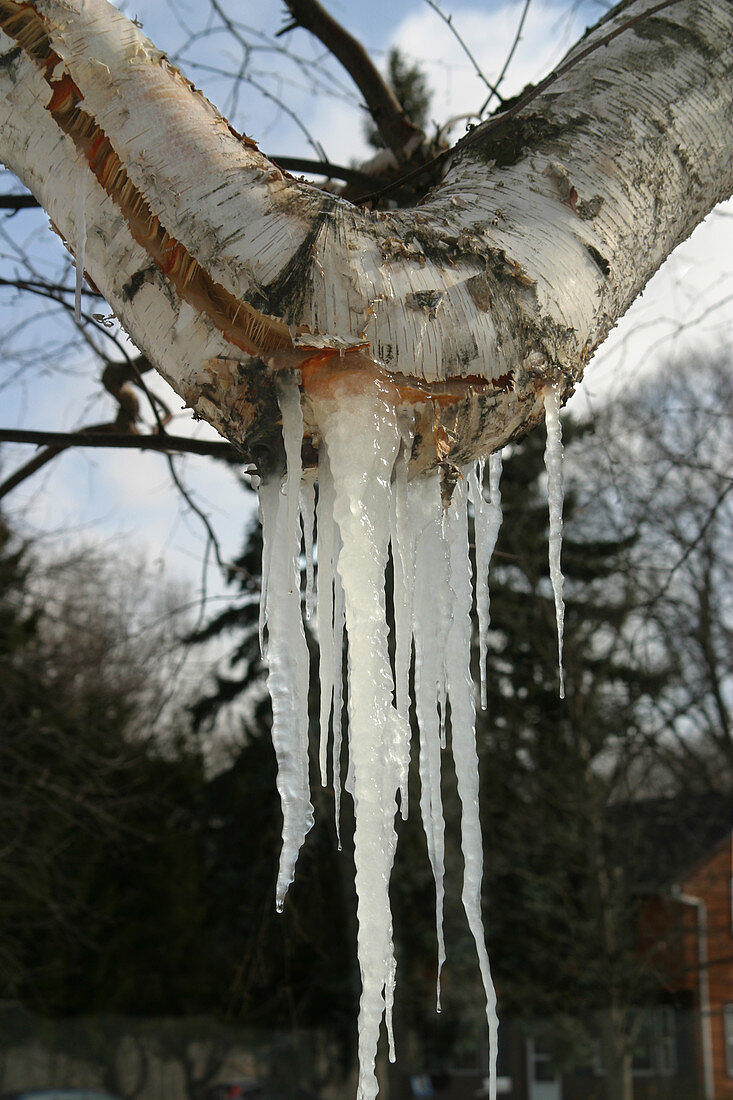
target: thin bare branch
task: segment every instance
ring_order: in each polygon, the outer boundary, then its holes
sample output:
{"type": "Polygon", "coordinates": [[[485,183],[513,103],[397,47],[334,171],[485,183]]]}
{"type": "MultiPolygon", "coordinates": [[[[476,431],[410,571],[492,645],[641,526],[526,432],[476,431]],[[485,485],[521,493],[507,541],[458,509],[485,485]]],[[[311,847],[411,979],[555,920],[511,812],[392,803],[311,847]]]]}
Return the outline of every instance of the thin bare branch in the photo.
{"type": "Polygon", "coordinates": [[[501,106],[506,102],[499,96],[498,89],[504,80],[509,67],[520,41],[523,29],[531,2],[531,0],[525,0],[523,9],[514,39],[495,84],[491,90],[489,95],[481,107],[478,113],[479,117],[483,116],[489,105],[493,96],[497,94],[501,106]]]}
{"type": "Polygon", "coordinates": [[[46,447],[30,460],[17,469],[6,479],[0,483],[0,500],[21,484],[32,476],[66,449],[62,446],[46,447]]]}
{"type": "Polygon", "coordinates": [[[170,435],[121,433],[116,431],[114,423],[98,425],[70,433],[0,428],[0,442],[68,447],[75,446],[137,449],[179,453],[187,453],[219,458],[235,464],[242,464],[246,461],[240,451],[233,445],[224,441],[199,439],[170,435]]]}
{"type": "Polygon", "coordinates": [[[453,16],[443,11],[435,0],[424,0],[446,25],[471,63],[478,77],[484,84],[490,93],[486,103],[490,101],[492,97],[496,96],[502,106],[504,101],[498,91],[499,81],[493,84],[488,80],[472,52],[453,22],[453,16]]]}
{"type": "Polygon", "coordinates": [[[272,156],[272,162],[289,172],[304,172],[332,179],[337,179],[353,185],[368,188],[373,188],[376,178],[356,169],[333,164],[327,161],[320,161],[304,158],[284,156],[286,157],[272,156]]]}
{"type": "Polygon", "coordinates": [[[184,484],[175,466],[174,456],[169,453],[165,455],[171,476],[180,494],[190,509],[200,520],[206,532],[207,542],[202,561],[201,601],[202,607],[206,600],[209,554],[212,550],[217,564],[223,573],[231,575],[236,574],[251,577],[249,571],[233,562],[224,559],[217,536],[207,515],[194,500],[191,493],[184,484]]]}

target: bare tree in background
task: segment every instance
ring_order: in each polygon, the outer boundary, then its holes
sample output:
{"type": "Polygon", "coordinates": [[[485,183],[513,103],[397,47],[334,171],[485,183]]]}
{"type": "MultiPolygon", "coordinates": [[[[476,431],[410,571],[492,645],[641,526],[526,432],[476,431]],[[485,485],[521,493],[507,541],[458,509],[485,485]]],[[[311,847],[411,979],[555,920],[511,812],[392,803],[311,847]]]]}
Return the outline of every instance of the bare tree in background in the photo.
{"type": "Polygon", "coordinates": [[[638,610],[622,644],[643,663],[668,667],[667,687],[651,696],[645,714],[640,715],[639,752],[651,770],[640,767],[637,791],[672,788],[729,789],[733,780],[733,606],[731,602],[733,575],[732,537],[733,533],[733,377],[729,358],[723,353],[712,359],[697,357],[666,364],[627,400],[616,403],[597,416],[595,437],[590,441],[583,486],[589,524],[601,517],[606,529],[631,534],[636,538],[628,559],[638,610]]]}

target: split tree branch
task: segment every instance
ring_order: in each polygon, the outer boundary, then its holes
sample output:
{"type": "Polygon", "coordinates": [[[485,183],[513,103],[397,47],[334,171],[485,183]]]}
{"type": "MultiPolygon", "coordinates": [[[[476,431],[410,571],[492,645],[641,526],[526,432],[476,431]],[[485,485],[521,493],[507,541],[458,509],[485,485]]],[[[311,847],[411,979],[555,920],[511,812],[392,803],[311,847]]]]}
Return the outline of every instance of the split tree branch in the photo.
{"type": "Polygon", "coordinates": [[[300,26],[319,39],[347,71],[359,89],[386,145],[400,162],[404,162],[424,141],[424,134],[408,118],[394,92],[369,57],[364,47],[325,10],[318,0],[284,0],[294,20],[281,30],[281,34],[300,26]]]}

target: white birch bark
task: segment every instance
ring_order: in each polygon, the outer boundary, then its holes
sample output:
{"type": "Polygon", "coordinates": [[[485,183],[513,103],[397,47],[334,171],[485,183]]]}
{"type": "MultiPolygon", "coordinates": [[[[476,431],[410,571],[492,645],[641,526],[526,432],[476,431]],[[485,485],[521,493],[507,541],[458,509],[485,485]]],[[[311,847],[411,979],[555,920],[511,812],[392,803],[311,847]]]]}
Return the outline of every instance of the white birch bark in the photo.
{"type": "MultiPolygon", "coordinates": [[[[315,353],[341,350],[324,369],[358,368],[365,384],[379,376],[398,400],[418,400],[423,433],[413,452],[413,473],[448,455],[457,464],[495,449],[542,417],[542,388],[552,380],[567,397],[593,351],[672,249],[733,189],[733,6],[730,0],[681,0],[640,20],[564,74],[498,132],[474,131],[455,151],[439,187],[415,210],[372,212],[288,178],[231,128],[134,25],[104,0],[0,0],[0,157],[33,192],[73,251],[79,189],[87,193],[85,268],[135,341],[192,408],[263,464],[274,455],[278,412],[271,378],[276,370],[301,367],[305,393],[315,353]]],[[[578,45],[578,50],[656,4],[639,0],[621,6],[578,45]]]]}

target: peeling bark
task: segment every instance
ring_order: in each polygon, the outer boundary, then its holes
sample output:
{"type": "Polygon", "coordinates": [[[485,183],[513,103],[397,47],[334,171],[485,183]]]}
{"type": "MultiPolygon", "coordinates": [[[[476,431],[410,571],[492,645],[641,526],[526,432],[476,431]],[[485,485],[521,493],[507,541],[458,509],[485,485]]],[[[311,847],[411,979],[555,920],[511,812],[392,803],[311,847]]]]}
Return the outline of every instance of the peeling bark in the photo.
{"type": "MultiPolygon", "coordinates": [[[[72,252],[75,248],[77,195],[85,188],[85,267],[135,341],[195,412],[248,452],[262,468],[280,461],[276,372],[300,371],[309,460],[314,460],[308,386],[348,370],[356,385],[381,385],[395,400],[416,406],[419,428],[412,458],[413,475],[447,458],[458,464],[495,449],[543,418],[542,388],[553,381],[567,397],[593,351],[676,244],[733,188],[733,9],[729,0],[682,0],[636,21],[600,50],[584,57],[503,126],[479,127],[456,148],[441,182],[415,210],[370,211],[291,179],[234,130],[135,26],[103,0],[0,0],[0,157],[36,195],[72,252]]],[[[623,3],[575,48],[578,52],[654,3],[623,3]]]]}

